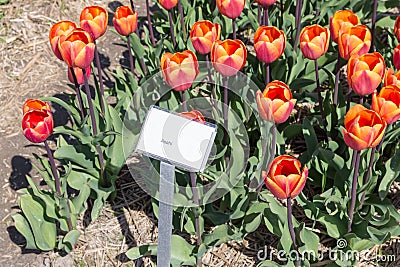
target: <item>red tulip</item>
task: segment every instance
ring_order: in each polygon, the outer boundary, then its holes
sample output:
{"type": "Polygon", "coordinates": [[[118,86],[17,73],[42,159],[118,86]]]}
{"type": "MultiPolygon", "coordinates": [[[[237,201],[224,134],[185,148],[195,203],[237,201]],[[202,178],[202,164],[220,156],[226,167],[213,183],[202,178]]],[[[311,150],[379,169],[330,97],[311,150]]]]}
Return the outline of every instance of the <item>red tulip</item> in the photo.
{"type": "Polygon", "coordinates": [[[46,102],[36,99],[27,99],[23,105],[23,114],[27,113],[27,112],[32,110],[47,111],[51,111],[50,105],[46,102]]]}
{"type": "Polygon", "coordinates": [[[228,39],[223,41],[219,40],[214,43],[211,50],[211,60],[215,69],[220,73],[225,76],[231,76],[236,74],[239,70],[243,68],[246,63],[247,51],[245,46],[243,42],[239,40],[234,40],[228,39]]]}
{"type": "Polygon", "coordinates": [[[341,34],[338,39],[338,46],[340,55],[343,59],[348,60],[351,56],[356,55],[362,55],[368,52],[370,48],[371,44],[372,36],[370,31],[367,26],[363,25],[356,25],[341,34]]]}
{"type": "Polygon", "coordinates": [[[198,67],[198,61],[196,56],[191,50],[187,50],[182,52],[178,52],[174,54],[168,53],[163,54],[161,60],[161,69],[165,80],[174,90],[179,91],[183,91],[188,89],[196,78],[199,72],[198,67]]]}
{"type": "Polygon", "coordinates": [[[293,157],[288,155],[282,155],[277,157],[272,161],[269,173],[262,171],[262,177],[264,180],[267,187],[275,197],[282,199],[290,198],[294,198],[300,194],[304,187],[308,176],[308,170],[305,165],[302,170],[300,161],[293,157]]]}
{"type": "Polygon", "coordinates": [[[256,52],[257,58],[261,61],[265,63],[270,63],[274,61],[282,55],[286,46],[286,37],[283,31],[273,26],[260,26],[255,33],[254,38],[254,47],[256,52]]]}
{"type": "Polygon", "coordinates": [[[286,121],[290,115],[294,107],[296,100],[292,98],[292,93],[288,86],[284,83],[280,81],[273,81],[266,86],[262,93],[259,89],[256,94],[256,99],[259,112],[260,116],[265,120],[270,121],[277,123],[282,123],[286,121]]]}
{"type": "Polygon", "coordinates": [[[400,42],[400,16],[398,16],[395,22],[394,29],[394,33],[398,41],[400,42]]]}
{"type": "Polygon", "coordinates": [[[53,120],[52,115],[50,111],[45,111],[34,109],[25,113],[22,120],[22,127],[24,136],[30,141],[34,143],[38,143],[43,142],[52,134],[53,130],[53,120]]]}
{"type": "Polygon", "coordinates": [[[132,11],[131,7],[127,6],[119,6],[116,10],[113,20],[114,27],[115,29],[120,35],[127,36],[132,33],[136,31],[138,22],[138,13],[133,11],[132,11]]]}
{"type": "Polygon", "coordinates": [[[332,37],[332,41],[336,42],[337,44],[338,40],[338,39],[341,34],[342,33],[346,33],[350,28],[359,24],[360,24],[360,20],[357,15],[355,15],[352,11],[348,10],[338,10],[330,19],[330,32],[332,37]]]}
{"type": "Polygon", "coordinates": [[[396,46],[394,50],[393,57],[393,61],[394,65],[397,70],[400,70],[400,44],[396,46]]]}
{"type": "Polygon", "coordinates": [[[328,29],[316,24],[310,26],[306,26],[300,33],[300,48],[304,56],[309,59],[313,60],[317,59],[326,53],[329,45],[330,33],[328,29]]]}
{"type": "Polygon", "coordinates": [[[86,69],[91,63],[93,61],[95,45],[91,37],[87,32],[79,28],[74,30],[67,36],[65,40],[59,43],[59,49],[64,60],[68,66],[73,67],[78,67],[82,69],[86,69]]]}
{"type": "Polygon", "coordinates": [[[245,5],[245,0],[216,0],[216,2],[219,12],[229,18],[233,19],[239,17],[243,10],[245,5]]]}
{"type": "Polygon", "coordinates": [[[49,37],[50,43],[52,50],[58,59],[59,58],[60,60],[64,60],[63,59],[59,50],[58,46],[59,40],[63,41],[66,37],[68,35],[75,29],[77,28],[76,24],[70,21],[60,21],[52,26],[49,33],[49,37]]]}
{"type": "Polygon", "coordinates": [[[358,104],[350,108],[345,117],[344,124],[345,129],[342,131],[346,145],[355,150],[361,150],[374,147],[378,145],[382,139],[385,131],[386,126],[386,122],[382,119],[380,115],[374,111],[366,108],[358,104]]]}
{"type": "Polygon", "coordinates": [[[167,9],[165,10],[170,10],[176,6],[179,0],[159,0],[159,2],[163,8],[167,9]]]}
{"type": "Polygon", "coordinates": [[[203,21],[199,21],[194,23],[191,29],[190,34],[190,38],[194,47],[198,53],[202,54],[206,54],[210,53],[213,43],[220,38],[221,26],[217,23],[213,24],[211,21],[205,20],[203,21]]]}
{"type": "Polygon", "coordinates": [[[103,8],[99,6],[90,6],[83,9],[80,16],[80,26],[90,34],[94,41],[100,37],[106,32],[108,21],[108,15],[107,11],[103,8]]]}
{"type": "Polygon", "coordinates": [[[387,69],[384,78],[384,86],[393,85],[398,85],[396,86],[400,87],[400,70],[396,73],[395,74],[392,68],[388,68],[390,69],[387,69]]]}
{"type": "Polygon", "coordinates": [[[367,95],[372,94],[381,82],[384,75],[386,66],[382,55],[377,52],[373,52],[375,53],[370,53],[359,56],[352,56],[348,62],[347,71],[347,76],[348,82],[350,86],[357,94],[362,95],[367,95]]]}
{"type": "Polygon", "coordinates": [[[376,90],[372,98],[372,104],[371,108],[381,116],[383,120],[385,120],[387,124],[392,124],[400,118],[400,87],[393,85],[389,85],[382,88],[378,95],[376,90]]]}
{"type": "Polygon", "coordinates": [[[259,4],[259,5],[263,7],[267,7],[272,5],[276,3],[275,2],[278,0],[255,0],[255,2],[259,4]]]}
{"type": "MultiPolygon", "coordinates": [[[[76,67],[72,69],[74,69],[74,73],[75,73],[78,84],[80,85],[84,84],[83,70],[80,68],[76,67]]],[[[73,77],[70,67],[68,69],[68,78],[71,83],[75,83],[73,77]]],[[[86,68],[85,72],[87,79],[89,79],[91,71],[91,67],[90,65],[86,68]]]]}
{"type": "Polygon", "coordinates": [[[180,114],[190,119],[201,123],[205,123],[205,121],[204,117],[201,113],[201,112],[197,110],[193,110],[189,112],[181,112],[180,114]]]}

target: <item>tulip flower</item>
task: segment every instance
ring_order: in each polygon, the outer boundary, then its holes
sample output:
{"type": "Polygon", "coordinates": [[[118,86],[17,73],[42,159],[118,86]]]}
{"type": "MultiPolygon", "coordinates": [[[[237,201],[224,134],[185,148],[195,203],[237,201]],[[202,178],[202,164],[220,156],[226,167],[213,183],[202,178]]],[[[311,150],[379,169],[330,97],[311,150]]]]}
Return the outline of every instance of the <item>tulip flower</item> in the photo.
{"type": "Polygon", "coordinates": [[[215,69],[224,76],[231,76],[236,74],[239,70],[243,68],[246,63],[247,51],[245,46],[243,42],[239,40],[234,40],[228,39],[223,41],[219,40],[214,43],[211,50],[211,60],[215,69]]]}
{"type": "Polygon", "coordinates": [[[351,88],[358,94],[362,96],[372,94],[381,82],[384,75],[386,66],[382,55],[377,52],[373,52],[375,53],[370,53],[359,56],[352,56],[348,62],[347,71],[347,76],[348,82],[351,88]]]}
{"type": "Polygon", "coordinates": [[[196,110],[193,110],[189,112],[181,112],[180,114],[190,119],[201,123],[205,123],[205,121],[204,117],[200,111],[196,110]]]}
{"type": "Polygon", "coordinates": [[[344,124],[343,134],[346,145],[355,150],[361,150],[374,147],[378,145],[382,139],[386,128],[386,123],[376,111],[370,110],[359,104],[358,104],[350,108],[345,117],[344,124]]]}
{"type": "Polygon", "coordinates": [[[59,42],[59,49],[61,53],[63,59],[67,64],[68,66],[73,67],[78,67],[82,69],[86,69],[90,65],[93,60],[94,56],[95,45],[90,35],[84,30],[79,28],[74,30],[66,37],[64,41],[59,42]]]}
{"type": "Polygon", "coordinates": [[[384,86],[393,85],[397,85],[399,88],[400,86],[400,69],[398,72],[394,73],[394,71],[392,68],[388,68],[390,69],[387,69],[384,78],[384,86]]]}
{"type": "Polygon", "coordinates": [[[268,64],[271,63],[281,56],[285,49],[286,45],[286,37],[283,31],[273,26],[261,26],[256,30],[254,37],[254,46],[256,53],[257,58],[261,61],[268,64]]]}
{"type": "Polygon", "coordinates": [[[43,142],[52,134],[54,125],[53,118],[51,112],[47,110],[43,111],[42,110],[32,109],[25,113],[22,120],[22,127],[24,136],[30,141],[34,143],[39,143],[43,142]]]}
{"type": "Polygon", "coordinates": [[[273,81],[266,86],[263,92],[259,90],[257,91],[256,96],[257,106],[261,117],[265,120],[277,123],[282,123],[286,121],[289,117],[297,100],[292,98],[292,94],[290,88],[284,83],[280,81],[273,81]]]}
{"type": "Polygon", "coordinates": [[[113,20],[113,24],[115,29],[120,35],[127,36],[132,33],[136,31],[138,23],[138,14],[135,10],[134,12],[131,7],[127,6],[120,6],[116,9],[113,20]]]}
{"type": "Polygon", "coordinates": [[[239,17],[243,10],[245,5],[245,0],[216,0],[216,2],[219,12],[225,16],[232,19],[239,17]]]}
{"type": "Polygon", "coordinates": [[[400,44],[396,46],[394,50],[393,57],[393,63],[396,69],[399,70],[400,70],[400,44]]]}
{"type": "Polygon", "coordinates": [[[393,85],[389,85],[382,88],[379,94],[375,91],[372,97],[372,104],[371,108],[381,116],[384,121],[388,124],[392,124],[400,118],[400,87],[393,85]]]}
{"type": "Polygon", "coordinates": [[[268,7],[274,4],[276,4],[274,3],[278,0],[255,0],[255,2],[259,4],[261,6],[265,8],[266,7],[268,7]]]}
{"type": "Polygon", "coordinates": [[[108,15],[107,11],[103,8],[99,6],[90,6],[83,9],[80,16],[80,26],[90,34],[94,41],[100,37],[106,32],[108,21],[108,15]]]}
{"type": "Polygon", "coordinates": [[[52,50],[58,59],[59,58],[60,60],[64,60],[63,59],[59,50],[58,45],[59,44],[61,38],[61,43],[66,37],[66,36],[70,34],[73,30],[77,28],[76,24],[70,21],[60,21],[52,26],[49,33],[49,37],[50,43],[52,50]]]}
{"type": "Polygon", "coordinates": [[[395,22],[394,29],[394,33],[398,41],[400,42],[400,16],[398,16],[395,22]]]}
{"type": "Polygon", "coordinates": [[[302,169],[300,161],[293,157],[288,155],[282,155],[275,158],[271,163],[269,173],[262,171],[262,177],[264,180],[267,187],[275,197],[280,198],[278,199],[295,198],[302,191],[305,185],[308,174],[308,170],[305,165],[302,169]]]}
{"type": "MultiPolygon", "coordinates": [[[[84,84],[83,70],[81,68],[75,67],[77,68],[73,68],[77,81],[78,84],[80,85],[84,84]]],[[[71,83],[75,83],[72,73],[71,68],[68,68],[68,78],[71,83]]],[[[91,66],[89,65],[85,70],[85,74],[88,79],[89,79],[91,71],[91,66]]]]}
{"type": "Polygon", "coordinates": [[[338,43],[338,39],[339,37],[342,33],[346,33],[350,28],[359,24],[360,24],[360,20],[357,15],[355,15],[352,11],[348,10],[338,10],[330,19],[330,32],[332,37],[332,41],[336,43],[338,43]]]}
{"type": "Polygon", "coordinates": [[[371,42],[372,38],[371,33],[367,26],[363,25],[356,25],[341,34],[338,39],[338,46],[340,55],[343,59],[348,60],[351,56],[356,55],[362,55],[368,53],[371,46],[371,42]]]}
{"type": "Polygon", "coordinates": [[[326,53],[329,45],[330,33],[328,29],[316,24],[304,27],[300,34],[300,48],[304,56],[309,59],[313,60],[317,59],[326,53]]]}
{"type": "Polygon", "coordinates": [[[46,112],[47,111],[51,112],[51,110],[50,105],[46,102],[36,99],[27,99],[23,105],[23,115],[24,115],[29,111],[33,110],[37,110],[46,112]]]}
{"type": "Polygon", "coordinates": [[[179,0],[159,0],[160,5],[167,10],[171,10],[173,8],[177,5],[179,0]]]}
{"type": "Polygon", "coordinates": [[[168,53],[163,54],[161,60],[161,69],[165,80],[174,90],[178,91],[182,91],[186,90],[190,87],[197,76],[199,72],[198,67],[198,63],[196,55],[190,50],[187,50],[182,52],[178,52],[174,54],[168,53]]]}
{"type": "Polygon", "coordinates": [[[210,53],[213,43],[220,38],[221,26],[217,23],[213,24],[211,21],[205,20],[203,21],[199,21],[194,23],[191,29],[190,34],[190,38],[193,45],[197,52],[201,54],[206,54],[210,53]]]}

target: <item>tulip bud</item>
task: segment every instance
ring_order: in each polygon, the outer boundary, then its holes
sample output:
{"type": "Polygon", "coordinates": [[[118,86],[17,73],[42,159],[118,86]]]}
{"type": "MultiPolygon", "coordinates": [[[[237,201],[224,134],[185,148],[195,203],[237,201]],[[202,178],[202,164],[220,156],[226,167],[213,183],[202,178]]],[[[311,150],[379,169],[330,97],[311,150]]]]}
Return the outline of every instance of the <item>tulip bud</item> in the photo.
{"type": "Polygon", "coordinates": [[[70,21],[60,21],[52,26],[49,33],[49,37],[50,43],[52,50],[58,59],[59,58],[60,60],[64,60],[63,59],[59,50],[58,45],[58,44],[61,38],[63,42],[67,35],[68,35],[75,29],[77,28],[76,24],[70,21]]]}
{"type": "MultiPolygon", "coordinates": [[[[80,85],[84,84],[84,80],[83,71],[81,68],[76,67],[75,66],[74,71],[78,84],[80,85]]],[[[71,83],[75,84],[71,70],[70,66],[69,68],[68,66],[68,78],[71,83]]],[[[91,71],[91,66],[89,65],[85,70],[85,74],[87,78],[88,79],[89,79],[91,71]]]]}
{"type": "Polygon", "coordinates": [[[392,85],[396,85],[396,86],[400,87],[400,70],[396,73],[394,75],[394,70],[390,68],[388,70],[387,68],[384,78],[384,86],[392,85]]]}
{"type": "Polygon", "coordinates": [[[316,24],[310,26],[306,26],[300,33],[300,48],[304,56],[309,59],[313,60],[317,59],[326,53],[329,45],[330,33],[328,29],[316,24]]]}
{"type": "Polygon", "coordinates": [[[243,10],[245,5],[245,0],[216,0],[216,2],[219,12],[225,16],[232,19],[239,17],[243,10]]]}
{"type": "Polygon", "coordinates": [[[269,173],[262,171],[262,177],[267,187],[275,197],[280,198],[278,199],[294,198],[300,194],[304,187],[308,176],[308,170],[305,165],[302,170],[300,161],[293,157],[288,155],[282,155],[277,157],[273,160],[271,164],[269,173]]]}
{"type": "Polygon", "coordinates": [[[384,75],[386,66],[383,58],[381,54],[377,52],[373,52],[375,53],[370,53],[359,56],[352,56],[349,60],[347,67],[347,76],[348,82],[351,88],[358,94],[363,96],[371,94],[378,87],[381,82],[384,75]]]}
{"type": "Polygon", "coordinates": [[[90,6],[83,9],[80,16],[80,24],[81,28],[85,30],[90,34],[94,41],[100,37],[106,32],[108,21],[108,15],[107,11],[103,8],[99,6],[90,6]]]}
{"type": "Polygon", "coordinates": [[[357,15],[355,15],[352,11],[348,10],[338,10],[330,19],[330,32],[332,37],[332,41],[336,42],[336,44],[341,33],[343,33],[347,32],[350,28],[359,24],[360,24],[360,20],[357,15]]]}
{"type": "Polygon", "coordinates": [[[345,32],[341,33],[338,39],[338,46],[340,55],[343,59],[348,60],[351,56],[356,55],[362,55],[368,52],[371,46],[371,40],[372,38],[371,33],[367,26],[363,25],[357,25],[352,27],[345,32]]]}
{"type": "Polygon", "coordinates": [[[199,72],[198,67],[198,63],[196,55],[190,50],[187,50],[182,52],[178,52],[174,54],[168,53],[163,54],[161,60],[161,67],[164,78],[167,84],[168,84],[176,91],[183,91],[188,89],[196,78],[199,72]]]}
{"type": "Polygon", "coordinates": [[[231,76],[236,74],[239,70],[243,68],[246,63],[247,51],[245,46],[243,42],[239,40],[234,40],[228,39],[223,41],[219,40],[214,43],[211,50],[211,60],[215,69],[220,73],[225,76],[231,76]]]}
{"type": "Polygon", "coordinates": [[[47,111],[32,109],[24,114],[22,121],[22,127],[24,136],[30,141],[34,143],[39,143],[43,142],[52,134],[53,130],[53,120],[51,112],[46,110],[47,111]]]}
{"type": "Polygon", "coordinates": [[[367,148],[371,148],[377,146],[383,138],[386,126],[386,122],[383,120],[379,114],[372,110],[370,110],[361,105],[358,104],[350,108],[345,117],[344,124],[343,134],[346,145],[355,150],[362,150],[367,148]]]}
{"type": "Polygon", "coordinates": [[[398,16],[395,22],[394,29],[394,33],[398,41],[400,42],[400,16],[398,16]]]}
{"type": "Polygon", "coordinates": [[[167,9],[165,10],[170,10],[176,6],[179,0],[159,0],[159,2],[163,8],[167,9]]]}
{"type": "Polygon", "coordinates": [[[180,114],[190,119],[201,123],[205,123],[205,121],[204,117],[200,111],[196,110],[193,110],[189,112],[181,112],[180,114]]]}
{"type": "Polygon", "coordinates": [[[376,90],[372,98],[372,104],[371,108],[381,116],[383,120],[385,120],[387,124],[392,124],[400,118],[400,88],[394,85],[389,85],[382,88],[378,95],[376,90]]]}
{"type": "Polygon", "coordinates": [[[393,61],[394,65],[397,70],[400,70],[400,44],[396,46],[394,50],[393,57],[393,61]]]}
{"type": "Polygon", "coordinates": [[[290,115],[294,107],[296,100],[292,98],[292,93],[288,86],[284,83],[280,81],[273,81],[266,86],[262,93],[259,89],[256,94],[256,99],[259,112],[261,117],[265,120],[277,123],[282,123],[286,121],[290,115]]]}
{"type": "Polygon", "coordinates": [[[131,7],[127,6],[119,6],[116,10],[113,20],[114,27],[115,29],[120,35],[127,36],[132,33],[137,29],[138,19],[138,13],[133,11],[132,11],[131,7]]]}
{"type": "Polygon", "coordinates": [[[265,8],[266,7],[268,7],[274,4],[276,4],[274,3],[278,0],[255,0],[255,2],[259,4],[261,6],[265,8]]]}
{"type": "Polygon", "coordinates": [[[91,37],[87,32],[82,29],[78,28],[70,33],[65,39],[64,42],[60,40],[59,45],[59,49],[64,60],[69,67],[77,67],[85,69],[90,65],[93,60],[94,56],[94,52],[95,46],[91,37]]]}
{"type": "Polygon", "coordinates": [[[207,20],[203,20],[205,21],[200,21],[195,23],[192,27],[190,33],[190,38],[194,47],[198,53],[202,54],[206,54],[210,53],[213,43],[220,38],[221,26],[217,23],[213,24],[213,23],[207,20]]]}
{"type": "Polygon", "coordinates": [[[32,110],[47,111],[51,111],[50,105],[46,102],[36,99],[27,99],[23,105],[23,114],[27,113],[27,112],[32,110]]]}
{"type": "Polygon", "coordinates": [[[256,53],[258,59],[263,62],[268,64],[274,61],[282,55],[286,46],[286,37],[283,31],[273,26],[260,26],[255,33],[254,38],[254,46],[256,53]]]}

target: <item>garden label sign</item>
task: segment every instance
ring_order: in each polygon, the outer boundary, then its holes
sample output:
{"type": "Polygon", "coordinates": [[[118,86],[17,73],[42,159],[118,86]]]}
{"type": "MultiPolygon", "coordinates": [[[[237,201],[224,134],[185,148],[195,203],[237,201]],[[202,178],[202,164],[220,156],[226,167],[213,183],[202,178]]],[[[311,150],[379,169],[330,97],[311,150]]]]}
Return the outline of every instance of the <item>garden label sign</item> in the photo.
{"type": "Polygon", "coordinates": [[[214,140],[217,130],[216,125],[208,123],[201,123],[176,113],[161,108],[156,106],[151,106],[148,112],[144,123],[142,127],[138,143],[136,147],[136,151],[150,157],[161,161],[160,168],[159,201],[159,216],[158,227],[159,231],[158,242],[157,264],[160,266],[170,266],[173,204],[174,188],[174,171],[175,167],[192,172],[202,172],[206,165],[214,140]]]}

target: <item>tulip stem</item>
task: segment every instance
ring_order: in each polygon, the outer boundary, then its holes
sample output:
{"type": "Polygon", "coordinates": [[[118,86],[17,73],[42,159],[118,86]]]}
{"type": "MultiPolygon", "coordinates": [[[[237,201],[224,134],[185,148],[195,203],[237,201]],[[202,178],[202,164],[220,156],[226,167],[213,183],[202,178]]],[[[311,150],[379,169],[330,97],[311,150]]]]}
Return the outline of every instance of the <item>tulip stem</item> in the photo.
{"type": "MultiPolygon", "coordinates": [[[[60,199],[62,195],[61,192],[61,184],[60,180],[56,167],[54,158],[51,150],[48,144],[47,140],[45,140],[44,143],[49,160],[52,172],[55,182],[56,192],[59,198],[60,196],[60,199]]],[[[68,211],[67,222],[69,231],[73,230],[73,228],[72,221],[70,216],[71,212],[71,208],[68,199],[67,201],[67,205],[68,211]]]]}
{"type": "Polygon", "coordinates": [[[335,68],[335,77],[334,94],[333,103],[336,107],[338,100],[338,88],[340,76],[340,54],[338,49],[338,53],[337,62],[335,68]]]}
{"type": "Polygon", "coordinates": [[[178,9],[180,16],[180,20],[183,33],[184,40],[186,41],[187,37],[186,33],[186,29],[184,21],[184,15],[181,1],[178,1],[178,9]]]}
{"type": "Polygon", "coordinates": [[[325,131],[326,131],[326,125],[327,127],[326,119],[323,108],[323,100],[320,87],[319,75],[319,71],[318,62],[316,58],[314,61],[315,62],[315,66],[316,80],[317,90],[319,106],[320,111],[322,119],[322,123],[325,131]]]}
{"type": "MultiPolygon", "coordinates": [[[[298,246],[297,246],[295,233],[292,218],[292,202],[290,197],[288,197],[287,200],[287,217],[289,230],[292,241],[296,251],[298,252],[297,255],[300,255],[298,251],[298,246]]],[[[300,266],[300,263],[298,259],[296,259],[296,266],[300,266]]]]}
{"type": "MultiPolygon", "coordinates": [[[[85,88],[88,101],[90,114],[93,133],[94,137],[97,137],[98,133],[97,126],[96,118],[94,113],[94,109],[90,90],[87,77],[85,71],[83,75],[84,78],[85,88]]],[[[96,149],[99,155],[100,173],[99,182],[100,186],[105,186],[104,175],[104,158],[103,153],[99,144],[96,144],[96,149]]]]}
{"type": "Polygon", "coordinates": [[[270,63],[265,63],[266,79],[266,84],[267,86],[270,82],[270,63]]]}
{"type": "Polygon", "coordinates": [[[148,26],[150,35],[151,42],[154,47],[156,44],[153,31],[152,23],[150,13],[149,0],[144,1],[146,2],[146,10],[148,26]]]}
{"type": "Polygon", "coordinates": [[[352,224],[354,215],[354,211],[357,198],[356,194],[357,190],[358,176],[359,169],[360,157],[361,151],[356,151],[355,155],[355,164],[353,177],[351,193],[351,202],[349,210],[349,217],[348,228],[348,232],[351,232],[352,228],[352,224]]]}
{"type": "Polygon", "coordinates": [[[371,46],[370,51],[373,52],[374,50],[375,31],[376,18],[377,6],[377,0],[374,0],[373,9],[372,17],[371,34],[372,35],[371,42],[371,46]]]}
{"type": "MultiPolygon", "coordinates": [[[[229,146],[229,138],[228,119],[229,102],[228,93],[228,77],[223,77],[224,81],[223,87],[224,87],[224,130],[225,128],[224,135],[224,144],[227,146],[229,146]]],[[[226,169],[228,169],[229,163],[229,158],[227,152],[225,154],[226,165],[226,169]]]]}
{"type": "Polygon", "coordinates": [[[262,7],[261,9],[260,5],[258,5],[258,22],[260,27],[262,24],[262,7]]]}
{"type": "Polygon", "coordinates": [[[294,47],[294,49],[296,52],[299,41],[299,37],[301,28],[301,14],[302,4],[302,0],[296,0],[296,10],[295,15],[296,33],[294,47]]]}
{"type": "Polygon", "coordinates": [[[134,66],[132,53],[131,49],[130,40],[130,33],[127,37],[127,43],[129,56],[130,66],[131,73],[134,75],[134,66]]]}
{"type": "Polygon", "coordinates": [[[234,17],[232,20],[233,35],[233,37],[234,41],[236,38],[236,20],[234,17]]]}
{"type": "Polygon", "coordinates": [[[168,15],[170,27],[171,36],[174,48],[176,47],[176,43],[175,36],[174,27],[172,17],[172,11],[170,10],[168,10],[168,15]]]}
{"type": "MultiPolygon", "coordinates": [[[[191,186],[192,186],[193,198],[194,203],[198,208],[200,201],[199,203],[199,198],[196,181],[196,176],[194,172],[190,172],[191,186]]],[[[195,225],[197,238],[196,240],[197,246],[200,246],[202,244],[201,231],[200,226],[199,215],[195,214],[195,225]]],[[[197,261],[198,266],[201,266],[201,259],[200,257],[197,261]]]]}
{"type": "Polygon", "coordinates": [[[187,110],[187,105],[186,100],[185,91],[181,91],[182,102],[184,111],[186,112],[187,110]]]}
{"type": "Polygon", "coordinates": [[[211,96],[215,110],[218,112],[217,97],[215,91],[215,86],[213,81],[212,78],[210,65],[209,54],[206,54],[206,60],[208,76],[208,83],[210,83],[211,89],[211,96]]]}
{"type": "Polygon", "coordinates": [[[263,21],[264,19],[263,24],[266,26],[268,26],[268,19],[269,21],[268,14],[269,16],[268,11],[268,6],[264,7],[264,14],[263,21]]]}
{"type": "Polygon", "coordinates": [[[272,154],[271,163],[272,161],[275,157],[276,153],[276,138],[277,140],[276,131],[276,127],[275,122],[272,127],[272,141],[271,145],[272,149],[272,154]]]}
{"type": "MultiPolygon", "coordinates": [[[[102,112],[104,113],[105,109],[104,104],[104,88],[102,74],[101,64],[99,55],[96,43],[95,45],[95,57],[96,65],[98,72],[98,76],[100,87],[100,97],[99,95],[100,100],[100,104],[102,112]]],[[[85,72],[85,70],[82,71],[85,72]]],[[[84,76],[86,75],[85,73],[84,76]]]]}
{"type": "MultiPolygon", "coordinates": [[[[80,88],[79,83],[78,83],[76,75],[73,67],[70,67],[70,71],[72,75],[74,82],[77,98],[78,103],[82,119],[83,120],[85,116],[86,116],[85,111],[82,100],[80,88]]],[[[85,72],[84,70],[83,72],[85,72]]]]}
{"type": "Polygon", "coordinates": [[[280,7],[281,5],[280,14],[280,28],[283,29],[283,21],[284,5],[284,0],[281,0],[280,7]]]}
{"type": "MultiPolygon", "coordinates": [[[[377,149],[377,147],[373,147],[371,152],[370,161],[369,163],[367,172],[363,182],[364,185],[368,183],[369,181],[372,170],[373,164],[375,158],[375,154],[377,149]]],[[[366,192],[365,190],[362,194],[360,201],[360,204],[358,209],[361,209],[363,205],[366,196],[366,192]]]]}

